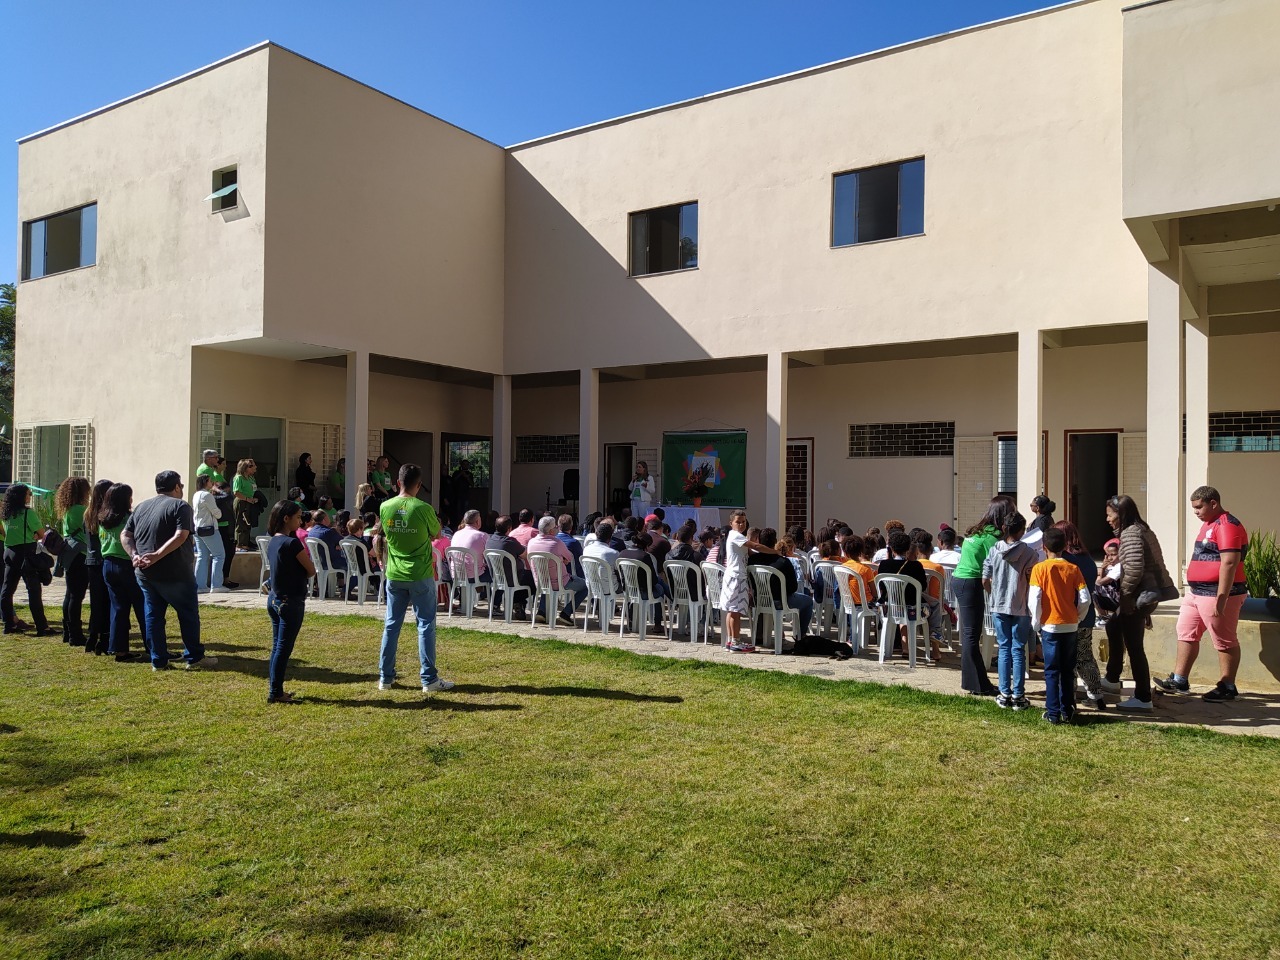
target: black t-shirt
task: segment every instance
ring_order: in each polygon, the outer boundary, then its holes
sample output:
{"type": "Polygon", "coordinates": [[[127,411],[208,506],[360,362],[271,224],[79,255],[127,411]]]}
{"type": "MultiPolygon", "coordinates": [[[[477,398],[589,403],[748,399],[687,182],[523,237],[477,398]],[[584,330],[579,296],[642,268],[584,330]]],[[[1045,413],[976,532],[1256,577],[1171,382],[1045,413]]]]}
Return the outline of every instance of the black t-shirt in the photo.
{"type": "MultiPolygon", "coordinates": [[[[897,574],[912,579],[923,587],[927,580],[927,575],[922,565],[917,561],[891,557],[879,563],[878,574],[897,574]]],[[[908,585],[905,592],[905,597],[908,607],[914,607],[917,601],[915,587],[908,585]]],[[[883,600],[886,596],[883,587],[880,592],[883,600]]]]}
{"type": "Polygon", "coordinates": [[[267,552],[270,571],[270,589],[276,596],[294,599],[307,597],[309,577],[297,558],[305,548],[302,542],[296,536],[277,534],[270,539],[267,552]]]}
{"type": "Polygon", "coordinates": [[[657,589],[656,584],[663,579],[660,569],[653,555],[633,545],[619,552],[618,559],[627,559],[639,561],[650,569],[654,586],[655,595],[657,589]]]}
{"type": "Polygon", "coordinates": [[[133,537],[136,553],[140,555],[156,551],[172,538],[179,529],[188,531],[189,535],[181,546],[140,573],[141,579],[167,582],[194,580],[194,519],[192,507],[182,499],[158,494],[134,508],[123,529],[133,537]]]}
{"type": "MultiPolygon", "coordinates": [[[[790,559],[786,557],[759,553],[751,555],[748,561],[748,565],[768,566],[778,570],[783,576],[788,597],[797,593],[799,588],[797,575],[790,559]]],[[[775,608],[782,608],[782,597],[777,594],[777,582],[771,584],[771,589],[774,593],[773,599],[775,608]]]]}

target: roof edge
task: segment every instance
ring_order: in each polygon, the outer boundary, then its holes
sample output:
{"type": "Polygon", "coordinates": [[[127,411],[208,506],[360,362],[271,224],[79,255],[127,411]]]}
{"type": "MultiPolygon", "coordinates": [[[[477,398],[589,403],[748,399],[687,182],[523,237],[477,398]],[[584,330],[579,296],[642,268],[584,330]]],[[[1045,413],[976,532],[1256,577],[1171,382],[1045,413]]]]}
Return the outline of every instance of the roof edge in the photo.
{"type": "Polygon", "coordinates": [[[876,59],[984,30],[1032,19],[1097,2],[1099,0],[1067,0],[1048,7],[897,44],[818,65],[679,101],[587,124],[513,144],[505,148],[510,152],[544,144],[582,133],[612,126],[633,120],[714,100],[800,78],[817,75],[847,66],[876,59]]]}

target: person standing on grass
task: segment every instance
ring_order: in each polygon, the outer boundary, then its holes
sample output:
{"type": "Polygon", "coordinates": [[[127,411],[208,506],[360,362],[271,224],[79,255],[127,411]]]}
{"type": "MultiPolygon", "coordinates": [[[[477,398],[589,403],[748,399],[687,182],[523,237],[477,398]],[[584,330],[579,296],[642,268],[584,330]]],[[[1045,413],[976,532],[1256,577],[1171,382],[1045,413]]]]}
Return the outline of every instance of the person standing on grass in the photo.
{"type": "Polygon", "coordinates": [[[388,553],[386,572],[387,607],[381,646],[379,669],[379,690],[392,688],[396,678],[395,666],[398,641],[409,604],[413,605],[417,621],[422,690],[431,693],[450,690],[455,684],[439,676],[436,664],[436,614],[437,600],[432,543],[441,528],[433,507],[416,497],[421,488],[422,470],[415,464],[408,463],[401,466],[399,473],[399,494],[381,505],[380,519],[388,553]]]}
{"type": "MultiPolygon", "coordinates": [[[[1093,634],[1097,616],[1091,593],[1091,603],[1078,625],[1077,634],[1075,671],[1083,685],[1088,701],[1101,710],[1105,705],[1104,693],[1101,688],[1101,673],[1093,651],[1093,634]]],[[[1098,573],[1096,564],[1083,544],[1076,526],[1069,521],[1057,521],[1054,526],[1063,532],[1065,539],[1065,551],[1062,557],[1071,562],[1079,569],[1086,584],[1092,590],[1096,582],[1098,573]]]]}
{"type": "Polygon", "coordinates": [[[87,637],[85,645],[86,652],[98,655],[106,654],[108,647],[110,619],[110,600],[103,574],[102,545],[99,533],[98,516],[103,506],[107,492],[113,484],[110,480],[102,479],[94,484],[83,519],[86,542],[85,562],[86,566],[90,607],[87,637]]]}
{"type": "Polygon", "coordinates": [[[151,647],[147,631],[143,594],[140,584],[133,571],[132,559],[121,542],[122,533],[132,511],[132,487],[126,484],[112,484],[103,496],[100,508],[93,513],[89,520],[96,529],[100,544],[103,580],[110,602],[107,651],[120,663],[138,659],[129,649],[129,616],[131,609],[138,624],[144,650],[149,656],[151,647]]]}
{"type": "Polygon", "coordinates": [[[0,609],[3,613],[3,633],[10,634],[24,630],[26,625],[17,620],[14,604],[14,597],[19,581],[25,582],[29,606],[35,625],[35,636],[44,636],[52,633],[45,615],[42,598],[42,585],[40,574],[31,563],[36,553],[36,545],[44,538],[44,527],[35,511],[31,508],[32,492],[27,485],[19,483],[10,486],[5,493],[0,516],[3,520],[4,536],[4,568],[3,591],[0,595],[0,609]]]}
{"type": "Polygon", "coordinates": [[[1235,683],[1241,657],[1238,635],[1238,620],[1248,592],[1243,561],[1248,549],[1248,535],[1241,522],[1222,507],[1220,492],[1212,486],[1200,486],[1191,494],[1190,501],[1194,514],[1202,523],[1187,570],[1188,593],[1183,597],[1177,625],[1178,644],[1174,672],[1166,679],[1154,679],[1155,686],[1164,693],[1185,695],[1190,693],[1189,676],[1200,650],[1200,643],[1207,630],[1218,653],[1220,677],[1214,689],[1201,698],[1211,704],[1235,700],[1239,693],[1235,683]]]}
{"type": "Polygon", "coordinates": [[[295,702],[294,696],[283,689],[284,677],[292,651],[303,621],[308,585],[315,572],[312,561],[302,542],[295,535],[301,521],[302,508],[295,502],[285,499],[276,503],[269,516],[267,526],[271,539],[267,549],[270,576],[267,608],[272,627],[272,649],[269,666],[269,686],[267,702],[285,704],[295,702]]]}
{"type": "Polygon", "coordinates": [[[150,642],[152,669],[158,671],[170,669],[166,635],[166,615],[170,605],[174,608],[179,624],[184,647],[184,660],[188,670],[217,666],[217,658],[206,655],[200,639],[200,617],[194,570],[194,516],[191,506],[185,501],[183,484],[177,471],[165,470],[155,475],[156,496],[137,506],[126,522],[120,536],[120,544],[131,557],[136,577],[143,594],[147,635],[150,642]]]}
{"type": "Polygon", "coordinates": [[[1046,687],[1044,719],[1052,724],[1070,723],[1075,717],[1075,676],[1077,624],[1091,603],[1088,587],[1078,567],[1064,558],[1066,536],[1061,529],[1050,527],[1044,531],[1043,544],[1047,559],[1036,564],[1032,569],[1028,602],[1031,613],[1032,627],[1039,634],[1044,654],[1044,676],[1046,687]]]}
{"type": "Polygon", "coordinates": [[[63,562],[65,591],[62,608],[63,616],[62,634],[65,643],[83,647],[86,642],[82,618],[83,601],[88,589],[88,575],[84,554],[88,538],[84,530],[84,518],[91,491],[89,481],[81,477],[68,477],[57,487],[54,504],[60,532],[67,544],[63,562]]]}
{"type": "Polygon", "coordinates": [[[759,542],[748,538],[745,532],[750,528],[745,510],[736,510],[731,514],[729,530],[723,545],[722,558],[725,569],[721,590],[719,607],[725,616],[726,648],[732,653],[754,653],[755,644],[742,642],[740,638],[743,616],[749,612],[749,579],[747,564],[749,554],[754,552],[777,553],[774,549],[762,546],[759,542]]]}
{"type": "Polygon", "coordinates": [[[1026,646],[1034,642],[1028,596],[1031,573],[1039,558],[1038,551],[1020,542],[1026,530],[1026,521],[1022,514],[1016,511],[1005,518],[1002,530],[1003,539],[992,547],[983,563],[983,585],[988,594],[988,604],[992,613],[998,648],[997,660],[999,692],[996,698],[997,706],[1022,711],[1032,706],[1025,696],[1026,646]]]}

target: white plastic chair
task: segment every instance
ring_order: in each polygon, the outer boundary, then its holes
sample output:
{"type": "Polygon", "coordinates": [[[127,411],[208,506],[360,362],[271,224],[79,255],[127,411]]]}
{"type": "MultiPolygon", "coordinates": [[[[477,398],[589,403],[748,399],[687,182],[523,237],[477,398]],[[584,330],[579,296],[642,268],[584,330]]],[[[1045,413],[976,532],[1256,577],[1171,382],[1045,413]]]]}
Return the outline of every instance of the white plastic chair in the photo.
{"type": "MultiPolygon", "coordinates": [[[[782,572],[770,566],[757,564],[748,566],[755,594],[755,603],[751,610],[753,632],[766,616],[770,621],[769,631],[774,634],[774,653],[779,655],[783,652],[785,620],[791,619],[796,638],[800,636],[800,618],[799,611],[790,606],[784,577],[782,572]],[[775,606],[772,586],[776,586],[781,606],[775,606]]],[[[760,640],[769,634],[761,627],[760,640]]],[[[761,646],[757,638],[753,637],[756,646],[761,646]]]]}
{"type": "Polygon", "coordinates": [[[953,649],[953,633],[951,621],[946,609],[946,600],[947,578],[929,568],[925,568],[927,577],[926,586],[926,592],[932,594],[931,583],[938,582],[939,603],[942,608],[940,612],[940,619],[942,626],[943,641],[947,644],[949,649],[953,649]]]}
{"type": "Polygon", "coordinates": [[[841,600],[836,612],[838,620],[838,641],[850,644],[856,654],[863,652],[869,640],[870,628],[877,621],[877,614],[871,600],[866,583],[858,572],[843,564],[832,564],[831,575],[835,582],[835,588],[841,600]],[[858,596],[861,600],[855,599],[851,584],[856,581],[858,588],[858,596]],[[853,620],[853,637],[848,634],[850,616],[853,620]]]}
{"type": "Polygon", "coordinates": [[[839,565],[829,560],[822,560],[813,565],[815,579],[820,577],[823,584],[823,595],[822,600],[815,610],[815,620],[820,634],[824,637],[829,637],[831,626],[835,623],[836,611],[839,606],[838,597],[838,590],[833,571],[839,565]]]}
{"type": "Polygon", "coordinates": [[[685,611],[689,628],[690,643],[692,642],[698,625],[702,625],[704,645],[708,642],[708,629],[709,615],[702,572],[696,564],[689,561],[669,560],[664,564],[666,579],[671,591],[671,613],[675,623],[668,622],[668,639],[673,635],[674,630],[678,628],[681,609],[685,611]]]}
{"type": "MultiPolygon", "coordinates": [[[[708,607],[708,625],[712,619],[712,611],[721,611],[720,601],[724,576],[726,571],[724,566],[715,562],[705,561],[699,565],[704,577],[708,607]]],[[[725,640],[722,627],[720,641],[725,640]]]]}
{"type": "Polygon", "coordinates": [[[649,614],[653,607],[658,607],[660,616],[665,616],[665,599],[656,595],[651,568],[646,564],[634,559],[619,559],[618,564],[619,571],[622,576],[624,587],[622,618],[620,625],[620,638],[625,630],[628,615],[634,616],[637,622],[635,628],[639,640],[644,641],[646,639],[649,614]]]}
{"type": "MultiPolygon", "coordinates": [[[[257,536],[256,541],[260,555],[260,573],[259,590],[260,594],[268,592],[269,584],[270,569],[268,549],[272,536],[257,536]]],[[[227,570],[229,573],[229,563],[227,570]]]]}
{"type": "Polygon", "coordinates": [[[481,584],[479,580],[480,558],[476,551],[460,547],[450,547],[445,550],[445,561],[449,567],[451,575],[448,597],[448,615],[452,617],[455,596],[460,600],[463,616],[472,617],[481,584]]]}
{"type": "Polygon", "coordinates": [[[922,637],[926,647],[925,662],[933,662],[928,650],[928,626],[922,596],[922,588],[914,579],[898,574],[879,574],[875,579],[875,586],[884,590],[885,601],[880,622],[880,642],[879,659],[881,663],[885,662],[896,639],[898,626],[907,627],[907,645],[909,665],[914,669],[917,659],[916,648],[917,636],[922,637]],[[908,587],[915,587],[915,603],[910,605],[906,599],[908,587]]]}
{"type": "MultiPolygon", "coordinates": [[[[380,604],[385,602],[385,579],[382,572],[373,570],[368,550],[365,544],[358,539],[348,537],[339,542],[347,562],[348,579],[356,588],[358,605],[364,605],[368,589],[372,586],[374,590],[375,601],[380,604]],[[366,573],[358,573],[362,568],[366,573]]],[[[349,590],[344,593],[344,599],[349,600],[349,590]]]]}
{"type": "Polygon", "coordinates": [[[597,557],[582,556],[581,561],[588,590],[588,596],[584,616],[583,633],[587,631],[591,610],[596,609],[602,634],[606,634],[614,613],[615,605],[625,609],[625,597],[616,591],[616,582],[613,571],[609,564],[597,557]]]}
{"type": "Polygon", "coordinates": [[[306,537],[305,545],[316,571],[315,581],[318,599],[323,600],[330,596],[345,596],[345,591],[347,571],[335,568],[330,550],[327,544],[317,538],[306,537]],[[343,581],[340,595],[339,579],[343,581]]]}
{"type": "Polygon", "coordinates": [[[803,551],[795,551],[791,556],[799,565],[800,592],[810,594],[814,575],[813,564],[808,554],[803,551]]]}
{"type": "Polygon", "coordinates": [[[517,595],[522,592],[532,597],[533,589],[518,582],[516,558],[502,550],[486,550],[483,554],[492,579],[492,592],[489,605],[489,619],[492,623],[494,606],[499,599],[503,599],[505,623],[511,624],[513,620],[513,610],[517,595]]]}
{"type": "Polygon", "coordinates": [[[989,666],[995,653],[996,641],[996,633],[994,625],[994,616],[989,604],[984,607],[984,614],[981,638],[981,647],[984,663],[989,666]]]}
{"type": "MultiPolygon", "coordinates": [[[[535,581],[535,590],[530,607],[530,621],[533,622],[539,599],[546,598],[546,618],[548,626],[555,628],[556,620],[561,614],[564,600],[573,597],[572,591],[565,589],[569,578],[562,558],[550,552],[532,551],[526,555],[535,581]],[[558,588],[552,583],[559,583],[558,588]]],[[[573,626],[576,627],[576,616],[577,612],[575,607],[572,614],[573,626]]]]}

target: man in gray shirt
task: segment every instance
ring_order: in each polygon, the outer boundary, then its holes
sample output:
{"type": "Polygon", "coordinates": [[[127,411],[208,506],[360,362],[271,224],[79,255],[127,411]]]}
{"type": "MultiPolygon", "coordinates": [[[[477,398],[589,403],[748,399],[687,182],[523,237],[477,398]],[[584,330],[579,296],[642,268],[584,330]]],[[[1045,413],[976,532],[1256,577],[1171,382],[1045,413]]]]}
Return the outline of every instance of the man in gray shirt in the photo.
{"type": "Polygon", "coordinates": [[[170,670],[165,628],[168,607],[173,606],[178,619],[185,651],[183,658],[188,669],[216,665],[218,659],[206,656],[200,640],[200,619],[194,572],[194,520],[192,508],[183,498],[183,485],[178,472],[166,470],[157,474],[155,481],[157,495],[134,508],[122,532],[121,544],[132,557],[136,575],[144,596],[146,628],[150,639],[153,670],[170,670]]]}

